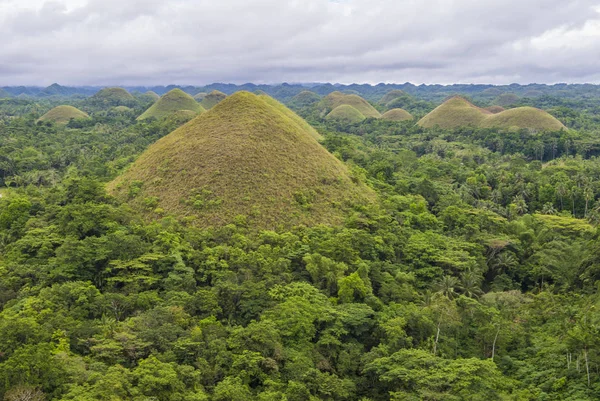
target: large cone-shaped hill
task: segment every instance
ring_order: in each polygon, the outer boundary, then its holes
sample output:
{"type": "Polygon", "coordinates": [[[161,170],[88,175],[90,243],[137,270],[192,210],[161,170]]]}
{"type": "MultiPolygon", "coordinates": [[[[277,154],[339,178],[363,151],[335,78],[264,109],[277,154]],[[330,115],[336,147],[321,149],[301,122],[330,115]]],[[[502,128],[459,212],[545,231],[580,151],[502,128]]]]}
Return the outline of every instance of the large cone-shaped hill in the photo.
{"type": "Polygon", "coordinates": [[[413,116],[410,113],[403,109],[399,108],[395,108],[388,111],[384,113],[381,117],[382,120],[395,121],[406,121],[413,120],[413,116]]]}
{"type": "Polygon", "coordinates": [[[65,105],[61,105],[54,108],[49,111],[45,114],[39,118],[39,121],[51,121],[59,125],[65,125],[69,123],[72,119],[85,119],[90,118],[88,114],[72,106],[65,105]]]}
{"type": "Polygon", "coordinates": [[[362,121],[366,118],[362,113],[351,105],[345,104],[338,106],[334,109],[325,117],[327,120],[345,124],[353,124],[358,123],[362,121]]]}
{"type": "Polygon", "coordinates": [[[210,109],[226,98],[227,96],[226,94],[217,90],[215,90],[205,95],[200,104],[207,110],[210,109]]]}
{"type": "Polygon", "coordinates": [[[189,111],[197,114],[206,111],[193,97],[179,89],[173,89],[164,95],[142,114],[138,118],[138,120],[142,120],[150,118],[160,119],[168,116],[176,112],[183,111],[189,111]]]}
{"type": "Polygon", "coordinates": [[[148,209],[148,199],[153,199],[164,212],[180,216],[190,216],[198,226],[220,226],[236,220],[236,216],[244,215],[252,229],[278,229],[300,224],[312,225],[322,223],[336,224],[341,222],[352,205],[366,203],[374,200],[374,193],[365,185],[352,179],[346,166],[332,155],[316,141],[311,132],[288,112],[258,96],[247,92],[239,92],[224,100],[216,106],[153,144],[127,171],[108,186],[109,191],[153,217],[157,214],[148,209]]]}
{"type": "Polygon", "coordinates": [[[445,129],[451,129],[468,126],[475,127],[479,126],[484,119],[491,113],[474,105],[462,97],[456,96],[449,99],[443,103],[421,119],[417,124],[425,128],[432,128],[436,126],[445,129]]]}
{"type": "Polygon", "coordinates": [[[539,131],[558,131],[566,128],[559,120],[545,111],[531,107],[520,107],[509,109],[487,117],[480,125],[483,128],[497,128],[512,129],[510,128],[520,129],[524,128],[539,131]]]}
{"type": "Polygon", "coordinates": [[[381,115],[374,107],[361,97],[355,94],[345,94],[337,91],[331,93],[325,97],[322,101],[323,106],[330,111],[342,105],[348,105],[353,107],[366,117],[380,118],[381,115]]]}
{"type": "Polygon", "coordinates": [[[110,88],[105,88],[96,93],[90,100],[94,103],[102,103],[108,105],[114,106],[123,105],[127,106],[133,102],[135,102],[135,98],[128,92],[125,89],[117,87],[110,88]]]}

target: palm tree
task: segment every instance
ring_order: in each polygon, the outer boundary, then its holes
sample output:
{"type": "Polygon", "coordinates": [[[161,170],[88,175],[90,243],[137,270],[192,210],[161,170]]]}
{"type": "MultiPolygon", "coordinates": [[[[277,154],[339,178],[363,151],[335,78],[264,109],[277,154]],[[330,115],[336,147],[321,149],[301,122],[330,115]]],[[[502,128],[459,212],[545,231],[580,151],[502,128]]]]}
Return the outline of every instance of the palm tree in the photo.
{"type": "Polygon", "coordinates": [[[457,278],[453,276],[445,275],[435,284],[434,289],[436,292],[445,296],[449,299],[453,299],[456,295],[456,291],[459,283],[457,278]]]}
{"type": "Polygon", "coordinates": [[[470,298],[478,298],[483,292],[480,287],[482,279],[482,277],[474,272],[466,272],[462,274],[460,279],[459,288],[462,294],[470,298]]]}

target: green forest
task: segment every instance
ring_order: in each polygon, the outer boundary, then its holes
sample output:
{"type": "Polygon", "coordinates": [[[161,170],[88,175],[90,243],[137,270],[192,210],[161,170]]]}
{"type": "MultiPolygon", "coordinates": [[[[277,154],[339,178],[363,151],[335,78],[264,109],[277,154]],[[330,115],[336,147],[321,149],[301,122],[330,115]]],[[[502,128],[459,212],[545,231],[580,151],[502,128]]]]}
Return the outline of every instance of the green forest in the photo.
{"type": "Polygon", "coordinates": [[[389,401],[600,400],[600,88],[586,85],[524,86],[308,86],[281,85],[88,89],[6,87],[0,96],[0,159],[0,398],[9,401],[389,401]]]}

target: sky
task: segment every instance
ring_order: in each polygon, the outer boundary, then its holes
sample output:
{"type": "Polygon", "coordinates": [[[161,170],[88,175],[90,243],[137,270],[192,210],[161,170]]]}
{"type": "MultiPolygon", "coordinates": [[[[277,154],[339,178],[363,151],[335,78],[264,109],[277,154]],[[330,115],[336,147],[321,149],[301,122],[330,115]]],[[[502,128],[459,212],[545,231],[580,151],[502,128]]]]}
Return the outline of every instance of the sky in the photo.
{"type": "Polygon", "coordinates": [[[321,82],[344,83],[489,83],[494,84],[525,83],[600,83],[600,0],[217,0],[0,0],[0,85],[49,85],[55,82],[65,85],[201,85],[216,82],[241,83],[321,82]]]}

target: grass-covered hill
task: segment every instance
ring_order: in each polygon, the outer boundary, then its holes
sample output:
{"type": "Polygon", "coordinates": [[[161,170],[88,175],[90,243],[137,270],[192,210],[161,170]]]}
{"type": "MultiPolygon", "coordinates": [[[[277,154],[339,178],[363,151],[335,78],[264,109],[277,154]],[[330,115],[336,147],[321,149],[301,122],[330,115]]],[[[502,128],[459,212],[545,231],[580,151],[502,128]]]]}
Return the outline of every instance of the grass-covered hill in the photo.
{"type": "Polygon", "coordinates": [[[287,107],[275,99],[266,94],[258,95],[260,99],[268,103],[275,108],[295,122],[301,129],[307,132],[314,138],[317,140],[323,139],[322,135],[313,127],[306,121],[299,116],[287,107]]]}
{"type": "Polygon", "coordinates": [[[354,107],[346,104],[341,105],[336,107],[331,112],[326,115],[326,120],[333,121],[345,124],[351,124],[358,123],[362,121],[366,118],[361,112],[354,107]]]}
{"type": "Polygon", "coordinates": [[[298,108],[307,107],[311,106],[317,103],[321,100],[321,97],[317,94],[311,91],[307,91],[305,90],[292,97],[288,103],[290,106],[298,108]]]}
{"type": "Polygon", "coordinates": [[[374,107],[361,97],[355,94],[345,94],[337,91],[329,94],[321,101],[321,105],[328,111],[331,111],[341,105],[348,105],[353,107],[366,117],[378,118],[382,116],[374,107]]]}
{"type": "Polygon", "coordinates": [[[49,111],[45,114],[39,118],[39,121],[50,121],[55,123],[59,125],[65,125],[69,123],[72,119],[85,119],[90,118],[88,114],[72,106],[65,105],[61,105],[54,108],[49,111]]]}
{"type": "Polygon", "coordinates": [[[482,122],[480,126],[483,128],[503,128],[507,129],[516,128],[516,129],[525,128],[540,131],[554,131],[566,128],[559,120],[545,111],[531,107],[519,107],[500,112],[487,117],[482,122]]]}
{"type": "Polygon", "coordinates": [[[399,97],[401,97],[407,95],[403,90],[391,90],[382,97],[379,102],[381,104],[387,104],[393,100],[399,97]]]}
{"type": "Polygon", "coordinates": [[[158,100],[160,97],[156,92],[152,91],[148,91],[143,94],[146,96],[154,100],[158,100]]]}
{"type": "Polygon", "coordinates": [[[421,119],[417,124],[425,128],[432,128],[438,126],[445,129],[450,129],[467,126],[475,127],[479,126],[484,119],[491,113],[474,105],[467,100],[459,96],[455,96],[447,100],[421,119]]]}
{"type": "Polygon", "coordinates": [[[522,107],[505,110],[496,107],[494,108],[483,109],[474,105],[465,99],[460,97],[453,97],[443,103],[420,120],[417,124],[425,128],[432,128],[437,126],[444,129],[452,129],[462,127],[487,128],[518,129],[528,129],[537,131],[554,130],[558,130],[566,128],[560,121],[545,111],[531,107],[522,107]]]}
{"type": "Polygon", "coordinates": [[[194,94],[194,99],[200,102],[206,97],[207,93],[205,92],[200,92],[195,95],[194,94]]]}
{"type": "Polygon", "coordinates": [[[99,105],[116,106],[123,105],[128,106],[135,102],[135,98],[129,92],[122,88],[118,87],[112,87],[110,88],[105,88],[101,90],[91,97],[89,100],[92,104],[99,105]]]}
{"type": "Polygon", "coordinates": [[[193,97],[179,89],[173,89],[164,95],[142,114],[138,118],[138,120],[142,120],[150,118],[160,119],[166,117],[175,112],[186,110],[197,114],[206,111],[193,97]]]}
{"type": "Polygon", "coordinates": [[[288,227],[296,225],[333,224],[341,222],[352,205],[371,201],[375,197],[369,188],[357,180],[353,180],[347,167],[318,143],[310,131],[287,111],[263,98],[247,92],[239,92],[229,97],[209,111],[196,118],[155,143],[121,176],[109,185],[109,191],[143,211],[149,217],[157,217],[163,213],[190,217],[198,226],[220,226],[246,218],[253,229],[288,227]]]}
{"type": "Polygon", "coordinates": [[[388,111],[384,113],[381,117],[382,120],[395,121],[404,121],[413,120],[413,117],[410,113],[403,109],[399,108],[395,108],[388,111]]]}
{"type": "Polygon", "coordinates": [[[210,109],[226,98],[227,96],[226,94],[217,90],[213,90],[213,91],[204,96],[204,97],[200,103],[206,110],[210,109]]]}
{"type": "Polygon", "coordinates": [[[0,99],[6,98],[10,98],[11,96],[11,94],[9,92],[2,88],[0,88],[0,99]]]}

